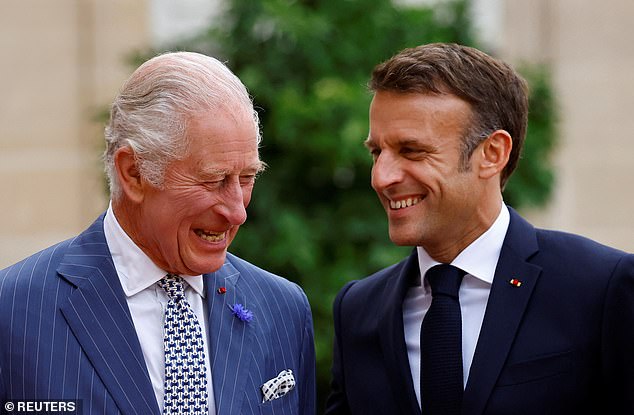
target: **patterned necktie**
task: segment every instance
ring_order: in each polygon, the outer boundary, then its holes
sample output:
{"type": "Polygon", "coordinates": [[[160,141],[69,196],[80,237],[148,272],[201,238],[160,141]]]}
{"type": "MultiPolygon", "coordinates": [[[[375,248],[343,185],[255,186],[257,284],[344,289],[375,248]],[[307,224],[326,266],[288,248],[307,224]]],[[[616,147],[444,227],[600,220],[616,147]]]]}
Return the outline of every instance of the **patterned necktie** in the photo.
{"type": "Polygon", "coordinates": [[[197,318],[190,305],[184,296],[183,279],[177,275],[168,274],[157,283],[165,290],[169,298],[165,312],[164,327],[165,373],[163,415],[191,414],[202,415],[208,415],[208,398],[205,353],[202,331],[197,318]]]}
{"type": "Polygon", "coordinates": [[[461,315],[458,292],[462,279],[465,273],[458,268],[447,264],[441,264],[433,267],[427,271],[426,277],[432,291],[432,302],[421,325],[421,398],[423,415],[460,415],[463,394],[462,333],[461,315]]]}

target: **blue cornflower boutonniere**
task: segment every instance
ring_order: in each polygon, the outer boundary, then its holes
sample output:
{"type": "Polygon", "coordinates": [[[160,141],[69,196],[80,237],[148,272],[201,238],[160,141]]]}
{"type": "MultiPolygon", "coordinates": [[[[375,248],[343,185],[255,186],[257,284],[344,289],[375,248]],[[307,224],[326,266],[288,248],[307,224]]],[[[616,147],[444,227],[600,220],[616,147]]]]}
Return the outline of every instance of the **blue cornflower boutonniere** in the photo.
{"type": "Polygon", "coordinates": [[[229,305],[229,307],[235,316],[235,317],[244,322],[251,322],[253,318],[253,313],[242,305],[242,304],[237,303],[233,305],[229,305]]]}

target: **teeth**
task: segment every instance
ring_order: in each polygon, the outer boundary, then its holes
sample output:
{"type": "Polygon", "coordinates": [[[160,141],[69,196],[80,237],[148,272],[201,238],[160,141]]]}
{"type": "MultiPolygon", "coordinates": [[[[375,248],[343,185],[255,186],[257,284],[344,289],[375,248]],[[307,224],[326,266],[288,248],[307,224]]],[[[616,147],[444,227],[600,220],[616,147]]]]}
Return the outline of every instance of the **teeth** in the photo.
{"type": "Polygon", "coordinates": [[[218,242],[224,239],[225,237],[226,232],[219,233],[207,231],[204,231],[199,229],[195,231],[196,234],[203,239],[210,242],[218,242]]]}
{"type": "Polygon", "coordinates": [[[412,198],[408,198],[403,200],[395,201],[390,200],[390,208],[395,210],[404,208],[412,206],[420,202],[421,201],[421,197],[416,197],[412,198]]]}

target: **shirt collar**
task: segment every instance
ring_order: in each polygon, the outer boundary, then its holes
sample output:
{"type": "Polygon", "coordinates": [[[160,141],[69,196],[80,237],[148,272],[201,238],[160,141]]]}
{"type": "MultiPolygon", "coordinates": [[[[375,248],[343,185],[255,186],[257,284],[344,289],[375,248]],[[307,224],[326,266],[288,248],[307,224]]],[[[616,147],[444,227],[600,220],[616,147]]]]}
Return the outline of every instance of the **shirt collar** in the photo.
{"type": "MultiPolygon", "coordinates": [[[[506,205],[502,202],[500,212],[497,218],[488,230],[468,246],[453,260],[451,264],[461,269],[472,276],[489,284],[492,284],[493,279],[502,247],[510,221],[510,215],[506,205]]],[[[421,279],[432,266],[440,264],[430,257],[428,253],[421,246],[417,248],[421,279]]]]}
{"type": "MultiPolygon", "coordinates": [[[[112,207],[112,203],[110,203],[104,218],[104,230],[106,241],[110,251],[117,273],[119,277],[125,294],[128,298],[156,283],[168,273],[158,267],[154,263],[132,240],[121,227],[114,214],[112,207]]],[[[182,275],[183,279],[200,295],[204,298],[204,292],[202,275],[190,276],[182,275]]]]}

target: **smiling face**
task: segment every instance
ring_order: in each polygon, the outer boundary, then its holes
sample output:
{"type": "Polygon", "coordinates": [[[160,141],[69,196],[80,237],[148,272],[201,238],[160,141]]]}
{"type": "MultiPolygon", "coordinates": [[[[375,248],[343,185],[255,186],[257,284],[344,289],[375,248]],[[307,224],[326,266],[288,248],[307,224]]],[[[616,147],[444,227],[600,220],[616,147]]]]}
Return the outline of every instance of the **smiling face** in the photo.
{"type": "Polygon", "coordinates": [[[140,178],[132,209],[120,209],[124,217],[122,224],[135,243],[162,269],[175,274],[194,275],[216,271],[223,265],[228,247],[247,217],[246,209],[250,201],[256,175],[263,168],[258,153],[257,132],[251,115],[245,112],[229,113],[219,110],[212,113],[201,113],[191,119],[187,132],[189,143],[187,156],[170,164],[165,173],[164,185],[159,189],[140,178]]]}
{"type": "Polygon", "coordinates": [[[410,246],[422,246],[435,259],[441,262],[449,262],[490,226],[494,218],[495,205],[500,206],[499,191],[497,198],[491,196],[489,181],[481,179],[479,172],[480,152],[476,151],[469,161],[467,168],[461,164],[460,145],[471,117],[471,109],[468,103],[450,94],[397,93],[386,91],[380,91],[375,94],[370,109],[370,131],[366,144],[373,156],[372,184],[387,213],[390,237],[395,244],[410,246]]]}

